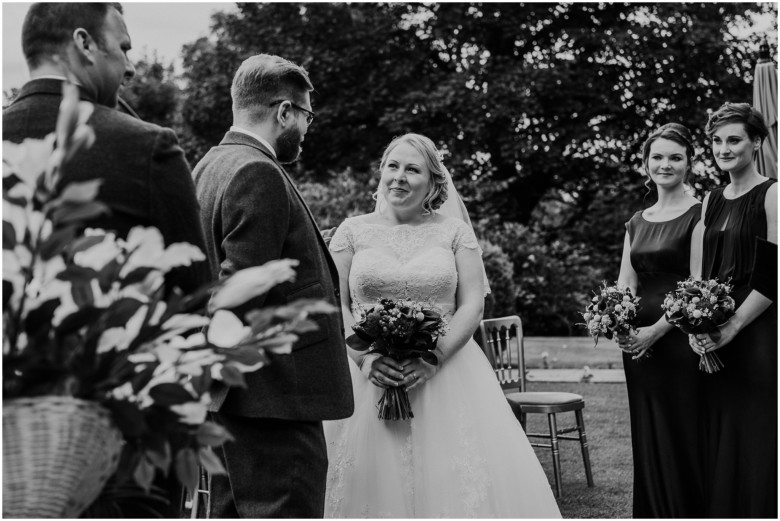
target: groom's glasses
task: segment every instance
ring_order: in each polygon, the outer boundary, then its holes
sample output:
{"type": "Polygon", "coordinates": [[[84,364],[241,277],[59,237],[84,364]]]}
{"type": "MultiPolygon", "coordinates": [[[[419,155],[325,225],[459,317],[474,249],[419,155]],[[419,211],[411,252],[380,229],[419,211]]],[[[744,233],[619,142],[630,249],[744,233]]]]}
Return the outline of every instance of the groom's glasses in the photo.
{"type": "Polygon", "coordinates": [[[280,99],[272,102],[268,105],[269,107],[288,101],[292,107],[305,113],[306,113],[306,122],[308,127],[311,124],[315,116],[315,113],[296,104],[289,100],[280,99]]]}

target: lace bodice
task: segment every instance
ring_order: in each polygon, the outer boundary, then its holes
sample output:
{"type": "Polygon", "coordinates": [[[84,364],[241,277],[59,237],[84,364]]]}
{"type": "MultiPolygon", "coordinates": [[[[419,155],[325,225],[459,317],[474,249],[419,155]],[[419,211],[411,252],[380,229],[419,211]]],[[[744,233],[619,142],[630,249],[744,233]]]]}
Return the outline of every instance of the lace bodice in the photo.
{"type": "Polygon", "coordinates": [[[349,277],[349,283],[353,314],[358,312],[357,306],[372,306],[380,298],[407,298],[429,302],[446,314],[454,313],[458,276],[454,256],[465,248],[481,251],[471,228],[463,222],[453,218],[440,222],[431,222],[416,226],[405,225],[391,226],[366,222],[364,217],[347,218],[336,231],[330,243],[330,249],[335,252],[346,250],[353,254],[349,277]]]}

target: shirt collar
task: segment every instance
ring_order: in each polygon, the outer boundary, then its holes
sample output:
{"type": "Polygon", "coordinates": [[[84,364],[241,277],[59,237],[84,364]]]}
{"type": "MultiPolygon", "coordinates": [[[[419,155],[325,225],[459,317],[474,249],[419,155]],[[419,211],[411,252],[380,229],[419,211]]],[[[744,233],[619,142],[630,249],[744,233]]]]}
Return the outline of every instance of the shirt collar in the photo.
{"type": "Polygon", "coordinates": [[[230,127],[230,131],[238,132],[249,136],[256,140],[269,149],[272,155],[276,158],[276,154],[275,150],[268,141],[263,138],[255,133],[240,127],[234,125],[230,127]]]}
{"type": "MultiPolygon", "coordinates": [[[[42,75],[31,78],[29,81],[32,81],[40,79],[44,79],[64,81],[69,81],[65,76],[52,74],[53,75],[42,75]]],[[[71,82],[76,85],[81,86],[78,81],[72,80],[71,82]]]]}

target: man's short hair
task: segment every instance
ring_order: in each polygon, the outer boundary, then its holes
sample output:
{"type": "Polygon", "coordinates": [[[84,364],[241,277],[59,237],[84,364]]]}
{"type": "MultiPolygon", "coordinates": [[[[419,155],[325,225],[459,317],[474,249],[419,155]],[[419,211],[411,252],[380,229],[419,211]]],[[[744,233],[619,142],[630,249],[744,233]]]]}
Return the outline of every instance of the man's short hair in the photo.
{"type": "Polygon", "coordinates": [[[85,29],[95,40],[98,46],[104,46],[103,26],[110,8],[114,8],[121,14],[123,10],[120,3],[91,3],[81,2],[75,3],[64,2],[60,3],[36,3],[32,5],[26,15],[22,30],[22,49],[29,67],[39,66],[44,58],[50,57],[60,52],[63,46],[69,42],[75,30],[79,28],[85,29]]]}
{"type": "Polygon", "coordinates": [[[290,61],[275,55],[259,54],[246,59],[241,65],[234,76],[231,88],[231,95],[233,102],[233,112],[251,110],[253,117],[261,118],[271,110],[270,104],[279,100],[289,100],[298,104],[303,104],[305,93],[314,90],[306,69],[290,61]]]}

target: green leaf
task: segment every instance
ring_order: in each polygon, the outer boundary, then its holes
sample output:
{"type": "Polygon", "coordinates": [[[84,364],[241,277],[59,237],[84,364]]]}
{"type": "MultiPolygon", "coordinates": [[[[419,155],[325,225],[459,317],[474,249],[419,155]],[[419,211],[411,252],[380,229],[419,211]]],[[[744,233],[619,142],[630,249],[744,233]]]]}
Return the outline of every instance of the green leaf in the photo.
{"type": "Polygon", "coordinates": [[[3,249],[13,250],[17,243],[15,232],[14,228],[12,224],[4,220],[3,225],[2,245],[3,249]]]}
{"type": "Polygon", "coordinates": [[[373,339],[368,341],[364,338],[365,334],[361,334],[356,332],[356,334],[350,335],[346,340],[347,345],[351,348],[358,351],[363,351],[369,349],[373,342],[373,339]]]}
{"type": "Polygon", "coordinates": [[[98,201],[81,204],[76,204],[66,203],[61,205],[52,212],[51,219],[56,227],[67,224],[74,223],[78,224],[105,214],[109,214],[111,209],[105,204],[98,201]]]}
{"type": "Polygon", "coordinates": [[[98,282],[100,287],[103,292],[108,292],[112,286],[112,284],[118,277],[121,269],[121,265],[117,259],[113,259],[105,264],[98,274],[98,282]]]}
{"type": "Polygon", "coordinates": [[[84,203],[92,201],[96,199],[99,191],[100,186],[103,182],[102,178],[81,182],[72,182],[65,186],[56,201],[66,203],[84,203]]]}
{"type": "Polygon", "coordinates": [[[155,466],[146,458],[142,456],[133,474],[136,483],[140,486],[147,492],[150,490],[155,474],[155,466]]]}
{"type": "Polygon", "coordinates": [[[237,387],[246,388],[247,386],[243,374],[236,368],[230,365],[226,364],[221,368],[220,372],[223,382],[227,385],[233,387],[237,387]]]}
{"type": "Polygon", "coordinates": [[[206,421],[198,427],[195,435],[197,440],[201,445],[212,446],[220,446],[227,441],[233,441],[234,439],[226,429],[220,425],[210,421],[206,421]]]}
{"type": "Polygon", "coordinates": [[[437,367],[439,362],[437,357],[436,356],[436,355],[429,351],[425,351],[421,353],[421,358],[426,362],[437,367]]]}
{"type": "Polygon", "coordinates": [[[62,271],[56,275],[56,278],[64,281],[68,281],[72,283],[76,283],[79,282],[88,284],[90,280],[97,277],[97,271],[91,268],[81,266],[74,264],[70,264],[62,271]]]}
{"type": "Polygon", "coordinates": [[[187,447],[177,451],[175,458],[175,469],[176,475],[180,482],[192,492],[197,488],[199,478],[198,459],[196,454],[193,449],[187,447]]]}
{"type": "Polygon", "coordinates": [[[72,241],[76,235],[77,229],[75,226],[69,226],[55,230],[40,246],[40,255],[43,260],[48,260],[57,255],[61,254],[72,241]]]}
{"type": "Polygon", "coordinates": [[[158,405],[165,406],[177,405],[193,401],[194,399],[192,394],[179,384],[175,383],[162,383],[157,385],[156,385],[149,390],[149,394],[151,397],[158,405]]]}
{"type": "Polygon", "coordinates": [[[83,236],[76,238],[66,250],[69,256],[72,257],[77,253],[84,251],[104,241],[105,239],[105,235],[90,235],[88,236],[83,236]]]}
{"type": "Polygon", "coordinates": [[[208,472],[213,475],[226,475],[227,472],[217,454],[209,447],[201,447],[198,452],[201,466],[208,472]]]}
{"type": "Polygon", "coordinates": [[[167,440],[160,438],[154,438],[145,440],[147,447],[145,454],[148,459],[154,466],[162,471],[163,475],[167,476],[172,460],[170,445],[167,440]]]}
{"type": "Polygon", "coordinates": [[[106,328],[117,327],[123,327],[144,303],[136,299],[127,297],[115,301],[108,309],[106,313],[106,328]]]}
{"type": "Polygon", "coordinates": [[[208,473],[215,475],[225,475],[227,472],[220,459],[210,447],[201,447],[198,452],[200,464],[208,473]]]}
{"type": "Polygon", "coordinates": [[[267,356],[263,352],[252,346],[242,345],[234,348],[220,348],[216,351],[225,355],[228,360],[247,365],[253,365],[262,362],[267,362],[268,360],[267,356]]]}
{"type": "Polygon", "coordinates": [[[132,284],[138,283],[143,281],[148,274],[156,269],[152,267],[141,267],[132,271],[122,278],[122,286],[126,286],[132,284]]]}
{"type": "Polygon", "coordinates": [[[80,308],[90,307],[94,305],[94,296],[92,287],[88,281],[76,281],[71,284],[71,295],[76,305],[80,308]]]}
{"type": "Polygon", "coordinates": [[[112,413],[112,417],[118,429],[122,432],[125,439],[140,437],[147,431],[145,418],[143,413],[136,404],[121,400],[113,400],[106,402],[106,407],[110,409],[112,413]]]}

